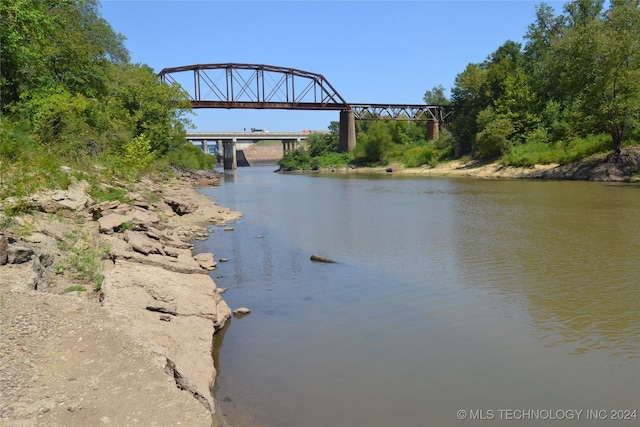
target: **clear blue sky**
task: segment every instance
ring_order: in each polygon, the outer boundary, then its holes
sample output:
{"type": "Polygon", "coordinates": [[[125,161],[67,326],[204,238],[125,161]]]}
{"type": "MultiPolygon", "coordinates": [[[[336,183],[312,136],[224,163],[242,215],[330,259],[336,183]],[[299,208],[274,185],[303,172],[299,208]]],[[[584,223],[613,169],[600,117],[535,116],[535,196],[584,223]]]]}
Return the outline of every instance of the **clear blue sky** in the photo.
{"type": "MultiPolygon", "coordinates": [[[[101,14],[115,30],[125,36],[132,62],[148,64],[157,72],[166,67],[208,63],[249,63],[289,67],[322,74],[349,103],[423,103],[424,91],[443,84],[448,95],[456,77],[468,64],[481,62],[507,40],[522,42],[528,26],[535,21],[535,7],[540,1],[519,0],[503,1],[459,0],[370,1],[266,1],[160,1],[102,0],[101,14]]],[[[338,112],[271,110],[213,110],[198,110],[191,119],[198,131],[239,131],[253,127],[275,131],[326,130],[330,122],[339,120],[338,112]]],[[[565,1],[546,1],[558,14],[565,1]]]]}

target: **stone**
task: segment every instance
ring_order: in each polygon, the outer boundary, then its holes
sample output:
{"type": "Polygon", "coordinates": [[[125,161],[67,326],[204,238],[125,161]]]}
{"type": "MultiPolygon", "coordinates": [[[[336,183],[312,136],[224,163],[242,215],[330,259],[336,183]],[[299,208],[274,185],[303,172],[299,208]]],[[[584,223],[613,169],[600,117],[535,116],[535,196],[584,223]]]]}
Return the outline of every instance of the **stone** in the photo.
{"type": "Polygon", "coordinates": [[[252,311],[248,308],[244,307],[241,307],[234,310],[233,309],[233,314],[236,316],[242,315],[246,315],[250,313],[252,311]]]}
{"type": "Polygon", "coordinates": [[[193,257],[203,269],[210,271],[216,268],[217,264],[214,260],[214,255],[210,253],[202,253],[198,254],[193,256],[193,257]]]}
{"type": "Polygon", "coordinates": [[[129,215],[115,214],[108,214],[98,219],[100,233],[108,234],[112,234],[116,230],[120,228],[123,224],[127,222],[131,222],[133,218],[129,215]]]}
{"type": "Polygon", "coordinates": [[[178,314],[176,305],[159,300],[150,300],[147,304],[146,308],[147,310],[159,312],[174,315],[174,316],[178,314]]]}
{"type": "Polygon", "coordinates": [[[7,264],[18,264],[25,263],[31,260],[32,255],[34,255],[34,250],[30,247],[24,245],[18,244],[12,244],[8,245],[7,254],[7,264]]]}
{"type": "Polygon", "coordinates": [[[139,233],[136,233],[130,230],[126,230],[124,233],[124,238],[129,244],[134,251],[147,255],[152,252],[157,244],[158,243],[139,233]]]}
{"type": "Polygon", "coordinates": [[[186,214],[195,212],[198,207],[197,203],[187,201],[176,197],[164,196],[164,202],[171,207],[171,208],[176,214],[181,216],[186,214]]]}
{"type": "Polygon", "coordinates": [[[4,235],[0,235],[0,265],[4,265],[8,263],[8,240],[6,236],[4,235]]]}

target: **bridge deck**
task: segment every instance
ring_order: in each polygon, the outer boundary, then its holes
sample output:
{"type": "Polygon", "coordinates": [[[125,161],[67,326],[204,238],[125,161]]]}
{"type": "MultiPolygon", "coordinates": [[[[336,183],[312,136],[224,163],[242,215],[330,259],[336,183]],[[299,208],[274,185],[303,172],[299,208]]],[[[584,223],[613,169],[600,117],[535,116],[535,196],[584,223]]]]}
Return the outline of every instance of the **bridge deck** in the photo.
{"type": "Polygon", "coordinates": [[[325,134],[329,132],[325,131],[297,132],[274,132],[264,131],[262,132],[187,132],[187,140],[249,140],[253,141],[266,140],[291,140],[306,139],[311,133],[320,133],[325,134]]]}

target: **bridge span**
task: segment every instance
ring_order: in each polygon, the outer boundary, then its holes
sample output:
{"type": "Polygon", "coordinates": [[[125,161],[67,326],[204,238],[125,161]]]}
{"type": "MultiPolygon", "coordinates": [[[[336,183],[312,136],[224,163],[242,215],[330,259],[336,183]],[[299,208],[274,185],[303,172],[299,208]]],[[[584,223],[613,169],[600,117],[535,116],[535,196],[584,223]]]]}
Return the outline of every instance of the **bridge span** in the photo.
{"type": "Polygon", "coordinates": [[[222,155],[222,160],[224,169],[235,169],[237,166],[237,150],[241,150],[255,143],[266,140],[277,141],[282,141],[283,153],[295,150],[301,141],[307,139],[308,136],[315,133],[322,134],[328,134],[328,131],[277,132],[263,131],[252,131],[250,132],[187,132],[187,140],[193,143],[199,142],[205,154],[215,154],[216,151],[222,155]],[[209,146],[215,144],[216,150],[211,150],[209,146]]]}
{"type": "Polygon", "coordinates": [[[367,103],[348,103],[322,75],[298,69],[260,64],[219,63],[215,64],[200,64],[168,68],[164,68],[158,75],[162,82],[180,85],[191,100],[192,108],[261,109],[318,110],[330,110],[339,111],[339,147],[342,152],[352,151],[356,144],[355,125],[354,120],[411,120],[427,122],[427,140],[438,139],[439,126],[450,118],[452,110],[451,106],[435,105],[423,105],[367,103]]]}

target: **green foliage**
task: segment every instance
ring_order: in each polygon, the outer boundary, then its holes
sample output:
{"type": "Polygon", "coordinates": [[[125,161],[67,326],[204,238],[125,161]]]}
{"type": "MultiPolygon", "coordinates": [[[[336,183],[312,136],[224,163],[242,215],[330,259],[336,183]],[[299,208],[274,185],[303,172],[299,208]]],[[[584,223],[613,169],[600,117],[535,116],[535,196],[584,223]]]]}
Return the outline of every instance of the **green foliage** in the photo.
{"type": "Polygon", "coordinates": [[[164,159],[171,165],[181,169],[191,170],[206,169],[214,169],[217,161],[216,156],[204,154],[202,150],[196,146],[190,143],[185,143],[173,149],[164,156],[164,159]]]}
{"type": "Polygon", "coordinates": [[[534,152],[540,152],[538,127],[546,129],[546,142],[553,143],[565,141],[577,137],[607,133],[611,136],[612,149],[620,151],[626,140],[636,137],[640,123],[640,48],[640,2],[636,0],[602,1],[571,0],[565,4],[562,14],[555,16],[552,8],[543,3],[536,8],[536,20],[528,27],[524,52],[519,44],[508,40],[480,64],[469,64],[465,70],[457,76],[452,93],[455,115],[451,130],[466,152],[473,152],[476,156],[493,157],[510,150],[510,144],[522,151],[521,144],[535,144],[534,152]]]}
{"type": "Polygon", "coordinates": [[[446,105],[451,105],[451,101],[444,95],[445,88],[441,85],[438,85],[429,90],[426,91],[423,97],[424,102],[429,105],[439,105],[443,106],[446,105]]]}
{"type": "Polygon", "coordinates": [[[317,157],[322,156],[328,153],[337,152],[339,139],[338,138],[339,134],[332,134],[334,133],[327,134],[313,133],[308,136],[306,141],[308,146],[308,150],[311,157],[317,157]]]}
{"type": "Polygon", "coordinates": [[[151,145],[149,137],[144,134],[142,134],[133,138],[127,143],[124,146],[123,167],[141,172],[146,171],[155,159],[156,155],[151,149],[151,145]]]}
{"type": "MultiPolygon", "coordinates": [[[[21,122],[15,122],[5,118],[0,118],[0,199],[11,197],[22,199],[40,190],[47,188],[59,188],[66,189],[70,183],[70,176],[60,169],[61,164],[59,158],[48,154],[42,147],[37,144],[27,130],[28,126],[21,122]]],[[[20,201],[13,209],[21,210],[20,201]]],[[[25,209],[29,205],[24,204],[25,209]]]]}
{"type": "Polygon", "coordinates": [[[297,149],[293,151],[285,154],[280,161],[279,164],[282,170],[286,171],[303,170],[309,170],[318,167],[314,163],[308,151],[301,149],[297,149]]]}
{"type": "Polygon", "coordinates": [[[104,250],[100,251],[96,248],[90,246],[88,236],[78,229],[75,229],[70,232],[64,234],[64,239],[56,241],[60,250],[68,253],[64,263],[58,264],[55,268],[56,274],[69,274],[71,278],[85,284],[93,284],[94,290],[99,290],[102,284],[104,278],[103,271],[103,260],[108,252],[104,250]]]}
{"type": "Polygon", "coordinates": [[[313,167],[327,168],[331,167],[338,168],[342,168],[346,167],[353,161],[353,157],[351,153],[338,153],[332,152],[316,158],[314,160],[313,167]]]}
{"type": "Polygon", "coordinates": [[[584,138],[574,138],[565,143],[563,142],[556,142],[550,143],[545,141],[544,136],[540,130],[528,140],[527,143],[518,145],[513,147],[501,158],[500,162],[505,165],[514,166],[532,166],[536,164],[566,164],[577,161],[583,158],[597,153],[606,151],[611,145],[611,137],[603,134],[599,135],[590,135],[584,138]]]}
{"type": "Polygon", "coordinates": [[[370,125],[367,131],[364,135],[358,137],[358,143],[355,148],[353,153],[355,162],[359,164],[375,165],[380,164],[385,164],[389,156],[389,152],[394,148],[393,139],[388,125],[384,122],[378,121],[373,121],[370,125]]]}
{"type": "Polygon", "coordinates": [[[82,292],[86,291],[86,288],[84,286],[80,285],[73,285],[75,286],[71,286],[64,289],[64,292],[82,292]]]}
{"type": "Polygon", "coordinates": [[[488,107],[480,112],[477,119],[480,130],[476,135],[476,147],[475,155],[480,158],[487,158],[489,159],[498,157],[504,153],[511,147],[512,143],[511,138],[514,132],[514,126],[510,118],[505,115],[502,115],[495,112],[492,107],[488,107]]]}
{"type": "Polygon", "coordinates": [[[97,202],[112,201],[119,201],[123,203],[129,203],[130,199],[126,196],[127,192],[126,189],[109,186],[102,185],[98,184],[90,187],[89,193],[93,200],[97,202]]]}
{"type": "Polygon", "coordinates": [[[402,163],[407,167],[417,167],[425,165],[434,166],[446,159],[451,157],[453,153],[453,149],[454,141],[450,133],[444,131],[440,136],[438,140],[425,142],[409,147],[402,152],[401,157],[402,163]]]}
{"type": "Polygon", "coordinates": [[[103,162],[114,176],[133,178],[152,167],[161,167],[172,162],[181,167],[211,167],[211,162],[189,150],[184,131],[190,123],[186,116],[190,111],[190,103],[180,86],[162,83],[152,69],[146,65],[130,64],[123,37],[115,32],[99,14],[97,0],[68,0],[60,3],[37,0],[4,0],[0,5],[0,114],[0,149],[3,159],[11,160],[11,169],[5,164],[0,165],[0,178],[4,178],[3,195],[28,195],[42,186],[56,185],[48,176],[60,176],[51,172],[61,164],[74,163],[74,169],[89,168],[92,162],[103,162]],[[26,167],[26,173],[14,173],[26,167]],[[8,194],[6,187],[14,188],[8,194]]]}
{"type": "Polygon", "coordinates": [[[135,229],[135,224],[134,224],[131,222],[124,222],[116,229],[114,231],[119,233],[123,232],[127,230],[131,230],[135,229]]]}

